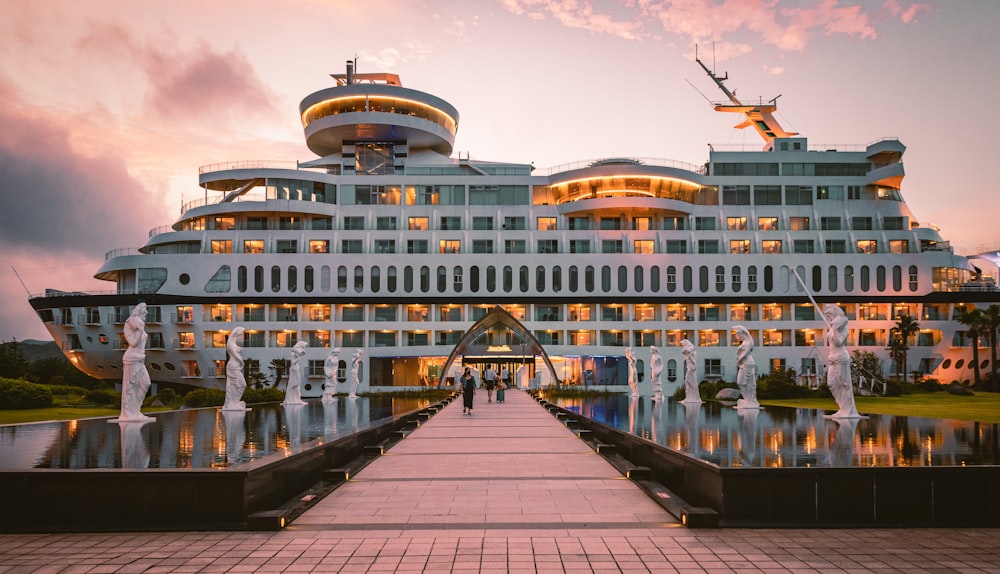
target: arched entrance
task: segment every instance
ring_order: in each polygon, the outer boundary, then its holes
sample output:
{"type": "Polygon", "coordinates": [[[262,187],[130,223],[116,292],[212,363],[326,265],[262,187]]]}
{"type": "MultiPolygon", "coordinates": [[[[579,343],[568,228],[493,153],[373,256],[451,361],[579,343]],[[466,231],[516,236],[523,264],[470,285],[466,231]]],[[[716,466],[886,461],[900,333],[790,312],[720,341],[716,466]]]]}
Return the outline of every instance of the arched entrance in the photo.
{"type": "Polygon", "coordinates": [[[497,372],[507,365],[513,375],[518,365],[525,364],[529,359],[533,365],[536,355],[541,357],[553,381],[559,381],[553,364],[542,346],[528,329],[502,307],[497,305],[470,327],[455,346],[444,365],[442,373],[448,373],[456,359],[461,355],[464,364],[484,365],[489,364],[498,365],[497,372]]]}

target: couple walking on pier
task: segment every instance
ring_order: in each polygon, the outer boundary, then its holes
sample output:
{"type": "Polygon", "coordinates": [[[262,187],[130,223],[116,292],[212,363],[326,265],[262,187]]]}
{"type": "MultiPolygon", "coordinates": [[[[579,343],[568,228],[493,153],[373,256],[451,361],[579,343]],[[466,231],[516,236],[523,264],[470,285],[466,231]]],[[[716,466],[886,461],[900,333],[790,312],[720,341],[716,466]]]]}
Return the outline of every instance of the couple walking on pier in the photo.
{"type": "MultiPolygon", "coordinates": [[[[506,377],[505,375],[498,380],[496,371],[490,365],[484,373],[484,385],[488,394],[488,402],[492,402],[494,389],[496,390],[498,403],[505,403],[506,377]]],[[[463,414],[471,415],[473,411],[476,382],[470,367],[466,367],[460,379],[460,384],[463,394],[463,414]]]]}

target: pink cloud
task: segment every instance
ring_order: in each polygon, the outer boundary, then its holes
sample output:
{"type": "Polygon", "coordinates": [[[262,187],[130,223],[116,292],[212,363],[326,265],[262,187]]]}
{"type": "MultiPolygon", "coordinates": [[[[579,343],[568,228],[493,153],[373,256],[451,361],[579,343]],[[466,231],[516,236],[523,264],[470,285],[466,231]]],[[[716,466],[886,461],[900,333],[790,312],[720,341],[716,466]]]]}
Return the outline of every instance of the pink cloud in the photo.
{"type": "Polygon", "coordinates": [[[928,13],[932,10],[931,4],[921,3],[912,3],[905,7],[899,0],[886,0],[883,4],[883,9],[892,15],[899,18],[901,22],[908,24],[916,20],[917,17],[921,12],[928,13]]]}
{"type": "Polygon", "coordinates": [[[188,119],[200,122],[208,120],[216,124],[228,121],[279,117],[279,98],[257,75],[253,67],[241,53],[235,50],[227,52],[217,51],[201,39],[193,49],[181,50],[168,38],[157,38],[143,43],[118,24],[92,24],[88,34],[77,41],[78,48],[104,56],[112,56],[137,67],[144,74],[149,85],[146,100],[148,106],[157,114],[168,120],[188,119]]]}
{"type": "MultiPolygon", "coordinates": [[[[651,22],[659,25],[662,32],[683,38],[689,45],[715,43],[717,60],[729,59],[752,51],[754,44],[773,46],[783,52],[800,52],[806,50],[813,36],[820,34],[827,36],[842,35],[866,40],[877,39],[877,31],[869,11],[862,4],[845,4],[840,0],[817,0],[786,7],[778,0],[620,0],[612,7],[598,13],[589,2],[573,0],[499,0],[501,6],[514,14],[534,19],[551,18],[566,26],[637,40],[653,37],[660,39],[661,33],[648,30],[651,22]],[[754,33],[755,42],[742,39],[747,32],[754,33]]],[[[887,0],[882,8],[905,22],[909,22],[928,7],[922,4],[911,4],[904,7],[899,0],[887,0]]]]}
{"type": "Polygon", "coordinates": [[[636,40],[644,37],[641,22],[616,19],[612,13],[596,11],[591,3],[585,0],[500,0],[501,6],[517,15],[527,15],[530,19],[538,21],[550,17],[567,27],[586,30],[592,33],[607,34],[629,40],[636,40]]]}

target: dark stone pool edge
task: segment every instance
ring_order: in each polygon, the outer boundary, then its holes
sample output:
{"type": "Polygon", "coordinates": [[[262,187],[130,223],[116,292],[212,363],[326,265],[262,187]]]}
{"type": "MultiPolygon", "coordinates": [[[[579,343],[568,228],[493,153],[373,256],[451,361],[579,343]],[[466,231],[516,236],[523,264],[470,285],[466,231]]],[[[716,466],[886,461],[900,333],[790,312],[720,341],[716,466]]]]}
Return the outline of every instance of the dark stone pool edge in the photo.
{"type": "Polygon", "coordinates": [[[5,520],[0,521],[0,532],[65,532],[247,529],[256,527],[250,517],[287,506],[288,502],[322,481],[327,470],[342,468],[371,452],[370,448],[402,436],[399,432],[414,427],[454,397],[393,417],[357,433],[327,442],[318,438],[285,455],[278,454],[235,467],[200,469],[37,469],[0,471],[0,508],[4,509],[5,520]]]}
{"type": "Polygon", "coordinates": [[[576,426],[587,431],[593,441],[613,445],[617,453],[634,465],[649,468],[653,478],[683,500],[683,504],[691,508],[706,507],[718,513],[720,527],[835,527],[874,526],[885,527],[1000,526],[1000,466],[924,467],[772,468],[723,468],[598,422],[547,402],[549,411],[575,421],[576,426]]]}

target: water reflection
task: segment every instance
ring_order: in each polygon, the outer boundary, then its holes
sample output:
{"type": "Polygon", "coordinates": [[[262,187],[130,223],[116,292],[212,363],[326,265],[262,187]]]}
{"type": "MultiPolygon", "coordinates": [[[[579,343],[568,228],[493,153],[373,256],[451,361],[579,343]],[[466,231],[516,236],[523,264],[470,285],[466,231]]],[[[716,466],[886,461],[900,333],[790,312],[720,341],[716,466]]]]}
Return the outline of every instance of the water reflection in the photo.
{"type": "Polygon", "coordinates": [[[151,421],[116,421],[119,427],[121,446],[121,468],[147,468],[150,457],[145,438],[142,433],[142,428],[151,421]]]}
{"type": "Polygon", "coordinates": [[[317,400],[298,407],[283,407],[279,404],[257,405],[248,412],[196,409],[155,413],[153,422],[108,424],[106,418],[0,426],[0,469],[56,468],[67,469],[100,468],[210,468],[236,465],[276,453],[287,452],[318,438],[329,440],[363,430],[390,417],[427,406],[427,399],[380,396],[325,404],[317,400]]]}
{"type": "Polygon", "coordinates": [[[860,467],[989,465],[998,463],[1000,424],[871,414],[867,419],[832,420],[824,418],[822,410],[768,407],[760,411],[739,411],[721,403],[681,404],[671,399],[661,404],[653,404],[647,396],[634,399],[623,395],[607,397],[552,399],[554,403],[578,414],[723,467],[860,467]]]}

